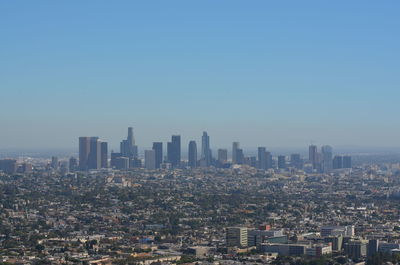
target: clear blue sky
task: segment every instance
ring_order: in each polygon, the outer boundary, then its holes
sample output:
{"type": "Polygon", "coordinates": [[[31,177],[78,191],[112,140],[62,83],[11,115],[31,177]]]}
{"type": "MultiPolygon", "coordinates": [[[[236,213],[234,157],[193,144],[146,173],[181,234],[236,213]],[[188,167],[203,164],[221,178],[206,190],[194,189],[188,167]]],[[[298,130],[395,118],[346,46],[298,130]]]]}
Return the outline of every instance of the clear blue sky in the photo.
{"type": "Polygon", "coordinates": [[[148,147],[152,141],[167,141],[171,134],[181,134],[185,148],[189,139],[199,140],[203,130],[208,130],[213,146],[230,146],[231,141],[240,141],[243,146],[307,146],[311,140],[318,144],[369,146],[400,146],[400,1],[370,1],[362,0],[322,1],[186,1],[22,1],[0,1],[0,148],[60,148],[77,146],[77,136],[96,135],[108,141],[114,147],[125,136],[127,126],[134,126],[139,146],[148,147]]]}

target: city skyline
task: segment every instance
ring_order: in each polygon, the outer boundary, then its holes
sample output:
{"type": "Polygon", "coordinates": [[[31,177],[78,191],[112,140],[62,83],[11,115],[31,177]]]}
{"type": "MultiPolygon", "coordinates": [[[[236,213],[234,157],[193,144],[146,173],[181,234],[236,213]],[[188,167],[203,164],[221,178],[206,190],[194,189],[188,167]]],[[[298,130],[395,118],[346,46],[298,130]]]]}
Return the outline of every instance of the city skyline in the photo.
{"type": "Polygon", "coordinates": [[[239,141],[245,146],[265,145],[282,147],[303,146],[313,141],[320,144],[381,147],[400,146],[397,139],[400,132],[396,114],[400,111],[397,101],[400,83],[398,70],[400,38],[397,33],[400,20],[398,13],[399,3],[393,2],[389,5],[365,1],[337,1],[330,3],[307,1],[291,4],[256,1],[251,5],[229,1],[191,3],[179,1],[172,3],[153,3],[122,1],[117,5],[102,1],[71,1],[60,3],[48,1],[21,3],[5,0],[0,5],[0,26],[2,30],[0,76],[0,112],[7,115],[0,115],[0,148],[68,148],[78,135],[94,135],[99,132],[115,147],[121,136],[121,129],[129,123],[141,129],[136,136],[143,143],[150,143],[155,139],[166,141],[162,136],[177,133],[189,138],[204,130],[213,135],[214,144],[227,147],[231,141],[239,141]]]}
{"type": "MultiPolygon", "coordinates": [[[[96,137],[79,137],[79,170],[84,171],[96,169],[111,168],[121,170],[127,170],[137,168],[144,168],[149,170],[164,169],[172,169],[189,167],[193,169],[198,167],[205,168],[211,167],[222,168],[229,168],[235,165],[245,165],[262,170],[267,170],[275,168],[279,170],[285,170],[289,167],[293,167],[299,169],[303,169],[304,161],[308,162],[308,166],[304,167],[308,173],[315,171],[319,173],[327,173],[333,170],[346,168],[347,169],[352,167],[352,156],[336,153],[335,157],[332,146],[326,145],[319,147],[313,144],[309,145],[309,151],[308,158],[302,157],[301,153],[291,153],[290,156],[282,154],[273,154],[270,149],[260,146],[257,149],[257,155],[253,155],[253,152],[247,153],[242,149],[239,142],[232,142],[232,149],[229,157],[228,149],[217,148],[216,156],[212,155],[212,145],[210,145],[210,137],[206,131],[203,131],[201,138],[201,149],[197,151],[197,144],[195,140],[190,140],[185,149],[185,143],[181,143],[181,135],[171,135],[171,141],[166,142],[166,153],[164,153],[163,142],[153,142],[152,148],[144,150],[143,154],[139,152],[135,140],[133,127],[128,127],[128,135],[126,139],[121,141],[120,147],[119,151],[112,150],[108,153],[108,143],[96,137]],[[187,150],[187,158],[182,154],[187,150]],[[110,160],[107,158],[110,153],[110,160]]],[[[58,165],[58,157],[52,156],[51,165],[58,165]]],[[[75,169],[76,158],[72,156],[70,159],[71,163],[75,169]]],[[[14,164],[17,160],[12,160],[14,164]]]]}

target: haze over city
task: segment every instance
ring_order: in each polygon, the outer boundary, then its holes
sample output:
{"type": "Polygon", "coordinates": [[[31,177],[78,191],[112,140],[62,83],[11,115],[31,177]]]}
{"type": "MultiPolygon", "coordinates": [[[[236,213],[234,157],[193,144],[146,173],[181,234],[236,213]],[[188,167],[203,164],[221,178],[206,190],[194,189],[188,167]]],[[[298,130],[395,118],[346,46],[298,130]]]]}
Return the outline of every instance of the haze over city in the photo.
{"type": "Polygon", "coordinates": [[[212,138],[212,146],[229,147],[232,141],[240,141],[243,147],[267,146],[289,148],[306,147],[311,143],[350,147],[399,147],[400,126],[398,122],[400,86],[399,60],[400,36],[399,2],[349,1],[299,1],[288,3],[280,1],[253,1],[248,4],[238,1],[141,1],[120,1],[116,4],[109,1],[27,1],[22,5],[20,1],[1,1],[0,6],[0,91],[0,147],[4,149],[67,149],[76,147],[78,136],[85,135],[99,136],[108,141],[111,147],[117,147],[128,126],[134,126],[137,142],[143,147],[150,147],[153,141],[167,141],[172,134],[180,134],[185,145],[191,139],[199,139],[202,131],[206,130],[212,138]]]}

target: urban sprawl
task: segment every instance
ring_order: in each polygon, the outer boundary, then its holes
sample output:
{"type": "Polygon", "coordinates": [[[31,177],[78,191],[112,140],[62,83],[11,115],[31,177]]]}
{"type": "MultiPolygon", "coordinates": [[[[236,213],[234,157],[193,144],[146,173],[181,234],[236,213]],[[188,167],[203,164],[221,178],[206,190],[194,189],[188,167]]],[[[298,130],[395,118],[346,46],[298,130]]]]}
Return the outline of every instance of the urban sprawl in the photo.
{"type": "Polygon", "coordinates": [[[187,148],[187,159],[181,159],[181,136],[173,135],[165,150],[162,142],[154,142],[151,150],[144,150],[144,156],[139,156],[131,126],[127,138],[121,142],[119,152],[109,152],[107,143],[96,137],[79,137],[79,157],[34,157],[0,158],[0,264],[135,264],[139,265],[182,264],[210,265],[303,264],[398,264],[400,260],[400,161],[356,161],[348,154],[334,154],[332,146],[309,145],[308,156],[297,154],[275,156],[264,147],[259,147],[255,156],[246,156],[238,142],[233,142],[231,150],[219,149],[213,155],[208,134],[203,132],[199,151],[196,141],[189,141],[187,148]]]}

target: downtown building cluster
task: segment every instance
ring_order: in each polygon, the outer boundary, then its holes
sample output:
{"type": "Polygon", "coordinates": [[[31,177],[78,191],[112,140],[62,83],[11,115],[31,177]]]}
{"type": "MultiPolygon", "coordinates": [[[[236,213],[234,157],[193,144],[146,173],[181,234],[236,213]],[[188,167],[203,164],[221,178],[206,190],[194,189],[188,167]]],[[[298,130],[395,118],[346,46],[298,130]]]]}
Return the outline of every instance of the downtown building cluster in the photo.
{"type": "MultiPolygon", "coordinates": [[[[262,170],[275,169],[285,170],[289,168],[303,169],[307,172],[324,173],[334,170],[352,167],[350,156],[333,156],[333,150],[331,146],[326,145],[321,147],[320,153],[316,145],[310,145],[308,159],[303,159],[300,154],[291,154],[290,156],[280,155],[275,157],[268,151],[266,147],[258,147],[257,152],[257,156],[245,156],[244,152],[239,142],[232,142],[231,159],[228,161],[228,149],[221,148],[217,150],[217,154],[214,158],[210,144],[210,136],[204,131],[201,138],[201,148],[197,147],[196,140],[189,141],[187,151],[187,160],[182,160],[182,147],[180,135],[172,135],[171,141],[167,143],[166,157],[164,155],[163,142],[153,142],[152,149],[144,151],[144,160],[139,156],[138,147],[135,142],[133,127],[128,127],[128,137],[120,142],[120,152],[111,152],[111,158],[109,164],[107,143],[102,141],[97,137],[79,137],[79,170],[85,170],[107,168],[109,167],[117,169],[124,170],[131,168],[145,168],[151,170],[162,168],[166,169],[206,167],[228,168],[233,165],[248,165],[262,170]],[[200,149],[200,155],[197,153],[200,149]]],[[[73,157],[71,163],[74,167],[76,163],[73,157]]]]}

